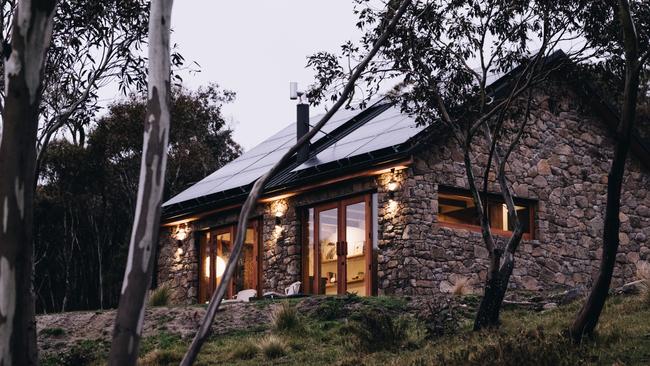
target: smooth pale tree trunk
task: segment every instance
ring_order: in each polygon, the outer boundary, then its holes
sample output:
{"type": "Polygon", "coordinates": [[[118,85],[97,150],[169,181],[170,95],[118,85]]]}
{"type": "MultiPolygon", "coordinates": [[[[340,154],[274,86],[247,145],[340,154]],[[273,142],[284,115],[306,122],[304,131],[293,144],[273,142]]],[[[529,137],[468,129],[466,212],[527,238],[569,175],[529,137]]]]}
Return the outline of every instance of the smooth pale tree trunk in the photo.
{"type": "Polygon", "coordinates": [[[625,169],[625,163],[628,155],[635,118],[639,85],[639,75],[642,65],[639,61],[638,50],[638,39],[628,2],[620,0],[618,10],[624,40],[626,71],[623,102],[615,147],[614,156],[608,177],[607,198],[603,234],[603,248],[600,269],[596,280],[586,301],[576,317],[570,329],[571,335],[575,342],[580,342],[583,336],[592,334],[597,324],[607,298],[616,261],[619,244],[620,219],[619,218],[621,193],[625,169]]]}
{"type": "Polygon", "coordinates": [[[162,199],[166,166],[170,116],[170,50],[169,43],[172,0],[153,0],[151,4],[149,24],[149,43],[148,98],[137,201],[127,262],[113,334],[111,349],[109,355],[109,365],[118,366],[135,365],[138,357],[138,352],[144,317],[146,294],[151,282],[156,245],[159,233],[160,210],[162,199]]]}
{"type": "Polygon", "coordinates": [[[56,1],[23,0],[18,3],[12,26],[11,50],[5,50],[5,104],[3,109],[0,142],[0,365],[36,365],[39,361],[36,341],[34,299],[32,282],[33,272],[33,186],[35,179],[36,144],[39,108],[41,98],[44,63],[51,38],[56,1]]]}
{"type": "Polygon", "coordinates": [[[410,4],[411,0],[403,0],[396,11],[387,27],[379,37],[369,52],[356,68],[344,88],[339,99],[333,106],[311,130],[301,138],[297,142],[271,169],[256,181],[241,209],[235,236],[235,242],[220,283],[210,300],[208,308],[199,328],[191,344],[180,365],[189,366],[193,364],[203,344],[209,335],[214,318],[227,289],[227,285],[232,277],[241,253],[249,218],[263,192],[264,186],[279,170],[283,168],[289,159],[320,130],[347,100],[350,94],[354,89],[357,80],[375,55],[388,39],[400,19],[410,4]]]}

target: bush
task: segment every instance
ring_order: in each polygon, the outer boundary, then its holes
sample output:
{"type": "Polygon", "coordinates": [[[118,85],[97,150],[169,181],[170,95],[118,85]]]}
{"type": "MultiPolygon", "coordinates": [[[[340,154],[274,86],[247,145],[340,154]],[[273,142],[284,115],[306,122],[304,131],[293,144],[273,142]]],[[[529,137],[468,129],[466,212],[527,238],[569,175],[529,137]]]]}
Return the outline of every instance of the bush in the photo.
{"type": "Polygon", "coordinates": [[[268,359],[273,359],[281,357],[287,354],[287,345],[285,341],[281,338],[275,335],[269,335],[261,340],[258,346],[260,350],[264,355],[268,359]]]}
{"type": "Polygon", "coordinates": [[[230,354],[230,359],[235,360],[248,360],[254,358],[258,354],[259,350],[257,346],[249,339],[237,344],[233,349],[230,354]]]}
{"type": "Polygon", "coordinates": [[[170,298],[170,288],[166,285],[162,285],[155,289],[150,292],[149,305],[153,307],[162,306],[168,306],[170,298]]]}
{"type": "Polygon", "coordinates": [[[279,331],[290,331],[295,330],[301,328],[301,324],[297,309],[293,306],[285,302],[280,306],[275,309],[271,315],[271,323],[274,330],[279,331]]]}
{"type": "Polygon", "coordinates": [[[376,309],[361,309],[355,312],[351,316],[351,322],[341,328],[341,332],[353,336],[352,345],[364,351],[371,352],[382,350],[393,350],[401,348],[417,348],[422,345],[427,335],[427,331],[420,323],[409,317],[405,316],[396,317],[384,310],[376,309]]]}

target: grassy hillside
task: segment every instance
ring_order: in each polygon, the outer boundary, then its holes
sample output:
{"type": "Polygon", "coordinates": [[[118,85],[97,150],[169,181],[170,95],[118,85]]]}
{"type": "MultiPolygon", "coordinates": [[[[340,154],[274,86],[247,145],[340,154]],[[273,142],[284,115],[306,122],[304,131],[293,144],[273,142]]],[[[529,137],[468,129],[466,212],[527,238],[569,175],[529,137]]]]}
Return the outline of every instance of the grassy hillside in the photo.
{"type": "MultiPolygon", "coordinates": [[[[561,335],[578,308],[578,303],[539,312],[513,309],[503,311],[503,325],[498,331],[471,333],[471,309],[443,308],[433,315],[438,319],[447,319],[447,326],[432,324],[425,319],[417,319],[407,310],[405,300],[382,297],[366,299],[349,296],[329,299],[311,307],[297,306],[295,301],[269,307],[273,311],[272,324],[248,331],[241,331],[213,337],[204,347],[196,365],[251,365],[270,364],[293,365],[487,365],[650,365],[650,301],[639,296],[617,297],[610,298],[600,323],[597,336],[580,345],[574,345],[561,335]]],[[[140,364],[145,365],[177,365],[190,341],[163,330],[154,336],[145,338],[142,346],[140,364]]],[[[44,365],[75,364],[102,364],[108,345],[104,342],[81,342],[64,357],[54,357],[44,360],[44,365]]],[[[467,304],[475,303],[476,298],[466,298],[467,304]]],[[[260,308],[270,304],[261,302],[260,308]]]]}

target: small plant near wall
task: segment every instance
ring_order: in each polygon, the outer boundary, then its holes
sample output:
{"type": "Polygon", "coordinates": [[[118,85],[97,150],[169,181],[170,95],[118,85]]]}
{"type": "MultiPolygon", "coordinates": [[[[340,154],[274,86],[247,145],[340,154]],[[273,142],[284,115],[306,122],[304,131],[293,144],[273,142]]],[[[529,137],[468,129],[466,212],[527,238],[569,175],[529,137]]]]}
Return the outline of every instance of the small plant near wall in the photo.
{"type": "Polygon", "coordinates": [[[150,292],[149,305],[153,307],[168,306],[170,301],[170,289],[167,284],[163,284],[150,292]]]}

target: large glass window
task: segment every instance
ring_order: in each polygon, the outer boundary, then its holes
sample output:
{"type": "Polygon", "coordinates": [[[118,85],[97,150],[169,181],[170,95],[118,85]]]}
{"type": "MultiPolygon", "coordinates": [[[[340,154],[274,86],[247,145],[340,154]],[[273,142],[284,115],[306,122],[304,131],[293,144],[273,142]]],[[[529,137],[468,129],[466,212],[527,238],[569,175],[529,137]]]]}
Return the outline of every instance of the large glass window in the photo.
{"type": "MultiPolygon", "coordinates": [[[[201,258],[199,272],[199,302],[207,302],[220,283],[227,263],[231,255],[235,228],[234,226],[228,226],[205,232],[200,241],[200,254],[201,258]]],[[[239,292],[245,290],[257,290],[259,296],[259,264],[258,260],[259,246],[257,222],[253,222],[252,226],[247,229],[241,256],[237,263],[235,273],[228,286],[226,298],[232,298],[239,292]]]]}
{"type": "MultiPolygon", "coordinates": [[[[463,226],[478,229],[480,224],[475,205],[471,195],[469,191],[440,187],[438,195],[438,217],[440,222],[452,226],[463,226]]],[[[491,228],[498,233],[507,233],[514,231],[514,223],[508,219],[508,210],[502,198],[495,195],[489,195],[483,199],[484,204],[487,204],[487,210],[491,228]]],[[[523,230],[526,237],[531,238],[533,234],[533,228],[534,206],[532,202],[521,200],[515,200],[515,206],[519,220],[523,226],[523,230]]]]}
{"type": "Polygon", "coordinates": [[[373,223],[370,219],[372,210],[372,203],[370,194],[350,199],[324,204],[307,209],[306,217],[307,221],[305,226],[304,251],[307,255],[303,262],[303,273],[306,292],[324,294],[332,294],[355,293],[362,296],[372,294],[374,265],[372,233],[373,223]]]}

